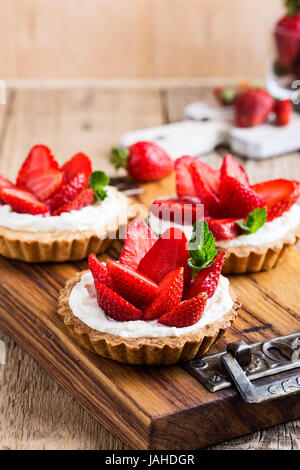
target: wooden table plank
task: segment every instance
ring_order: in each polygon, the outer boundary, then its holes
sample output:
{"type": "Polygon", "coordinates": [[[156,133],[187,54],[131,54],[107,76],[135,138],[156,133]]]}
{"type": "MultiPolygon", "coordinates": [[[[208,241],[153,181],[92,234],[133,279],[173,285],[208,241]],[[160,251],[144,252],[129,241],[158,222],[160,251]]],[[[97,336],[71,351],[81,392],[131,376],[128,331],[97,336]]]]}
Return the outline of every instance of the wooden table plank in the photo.
{"type": "MultiPolygon", "coordinates": [[[[39,141],[48,144],[62,161],[80,149],[91,155],[95,163],[101,162],[103,168],[111,170],[107,158],[110,147],[117,143],[121,133],[134,128],[157,125],[165,121],[173,121],[181,119],[184,105],[205,95],[206,90],[194,88],[175,90],[130,90],[122,89],[108,90],[104,89],[86,90],[9,90],[8,103],[0,109],[0,170],[11,176],[15,175],[16,169],[32,143],[39,141]]],[[[96,422],[69,396],[43,372],[41,368],[10,339],[0,331],[0,339],[4,339],[8,352],[8,358],[4,383],[0,388],[0,448],[16,448],[125,449],[124,444],[96,422]],[[45,406],[46,402],[51,402],[51,407],[45,406]]],[[[299,448],[300,425],[297,421],[217,446],[218,448],[299,448]]],[[[254,181],[281,176],[300,179],[299,153],[286,157],[281,157],[261,162],[247,161],[246,167],[254,181]]],[[[220,164],[221,149],[204,158],[214,164],[220,164]]],[[[156,190],[159,196],[159,184],[156,190]]]]}

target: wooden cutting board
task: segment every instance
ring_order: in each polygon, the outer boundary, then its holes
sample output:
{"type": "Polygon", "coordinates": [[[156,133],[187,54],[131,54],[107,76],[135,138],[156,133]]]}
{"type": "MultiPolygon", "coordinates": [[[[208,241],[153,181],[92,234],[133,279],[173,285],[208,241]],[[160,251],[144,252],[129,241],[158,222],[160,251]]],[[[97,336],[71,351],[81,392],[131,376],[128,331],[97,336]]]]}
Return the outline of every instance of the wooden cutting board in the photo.
{"type": "MultiPolygon", "coordinates": [[[[43,366],[45,370],[95,418],[132,448],[143,449],[190,449],[203,447],[300,417],[300,405],[299,394],[259,405],[246,405],[232,388],[211,394],[180,365],[165,367],[144,367],[124,365],[98,357],[79,346],[67,332],[56,312],[59,291],[68,279],[81,270],[87,268],[86,261],[76,263],[33,265],[0,258],[0,327],[18,343],[43,366]]],[[[269,272],[254,274],[247,276],[233,276],[229,279],[243,304],[238,318],[221,342],[209,352],[214,353],[224,350],[227,343],[241,339],[250,343],[300,331],[300,317],[299,313],[300,297],[299,281],[300,275],[300,252],[293,250],[283,265],[269,272]]],[[[170,179],[155,185],[148,185],[146,194],[139,198],[140,202],[147,202],[161,194],[172,194],[173,188],[170,179]]],[[[112,257],[117,259],[122,245],[116,240],[107,253],[100,258],[112,257]]],[[[51,408],[51,403],[45,403],[45,407],[51,408]]]]}

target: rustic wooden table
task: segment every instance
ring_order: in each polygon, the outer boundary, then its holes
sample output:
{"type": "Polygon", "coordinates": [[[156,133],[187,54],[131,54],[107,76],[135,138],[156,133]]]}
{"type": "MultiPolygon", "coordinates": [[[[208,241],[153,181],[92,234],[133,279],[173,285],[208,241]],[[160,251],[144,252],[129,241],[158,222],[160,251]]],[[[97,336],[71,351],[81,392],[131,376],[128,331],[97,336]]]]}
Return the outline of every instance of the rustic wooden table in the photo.
{"type": "MultiPolygon", "coordinates": [[[[44,143],[50,146],[60,162],[64,161],[80,149],[92,157],[95,167],[101,168],[112,174],[108,159],[111,146],[117,144],[121,134],[128,130],[181,120],[183,109],[187,103],[205,96],[210,92],[207,88],[197,86],[171,87],[148,83],[146,87],[122,84],[116,85],[58,87],[60,88],[10,86],[7,91],[6,105],[0,106],[0,172],[13,178],[28,149],[35,143],[44,143]]],[[[6,344],[7,364],[0,378],[0,449],[126,449],[123,443],[106,430],[92,418],[43,371],[40,366],[11,339],[0,330],[0,339],[6,344]]],[[[216,446],[214,449],[300,449],[300,419],[216,446]]],[[[243,160],[245,167],[253,182],[266,179],[283,177],[300,180],[300,153],[296,153],[263,161],[243,160]]],[[[219,166],[221,157],[225,150],[221,148],[202,158],[219,166]]]]}

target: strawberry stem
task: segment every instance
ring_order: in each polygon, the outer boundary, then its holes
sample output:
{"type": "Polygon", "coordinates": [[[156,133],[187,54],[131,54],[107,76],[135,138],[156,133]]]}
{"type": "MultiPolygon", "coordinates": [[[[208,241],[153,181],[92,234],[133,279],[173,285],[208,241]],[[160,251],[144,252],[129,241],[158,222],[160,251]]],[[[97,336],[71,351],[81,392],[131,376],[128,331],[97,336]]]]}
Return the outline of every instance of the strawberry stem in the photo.
{"type": "Polygon", "coordinates": [[[292,15],[297,13],[300,12],[300,0],[285,0],[285,4],[288,14],[292,15]]]}
{"type": "Polygon", "coordinates": [[[123,168],[127,169],[127,163],[129,155],[129,151],[125,148],[120,147],[116,147],[112,149],[112,155],[110,160],[116,169],[123,168]]]}

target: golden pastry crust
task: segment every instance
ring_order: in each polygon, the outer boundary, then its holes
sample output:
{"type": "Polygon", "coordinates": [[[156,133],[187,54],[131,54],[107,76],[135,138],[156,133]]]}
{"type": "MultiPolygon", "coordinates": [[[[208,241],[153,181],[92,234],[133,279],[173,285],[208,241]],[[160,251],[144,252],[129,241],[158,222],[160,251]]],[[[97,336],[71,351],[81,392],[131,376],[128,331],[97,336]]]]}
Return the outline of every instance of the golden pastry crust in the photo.
{"type": "MultiPolygon", "coordinates": [[[[58,233],[21,231],[13,230],[0,226],[0,254],[6,257],[28,262],[59,262],[80,260],[85,258],[91,253],[99,254],[105,251],[113,241],[113,235],[110,239],[108,234],[116,234],[119,228],[117,221],[114,226],[109,222],[98,231],[91,229],[86,231],[76,232],[62,232],[58,233]]],[[[125,203],[128,198],[113,188],[109,188],[116,192],[117,200],[121,203],[125,203]]]]}
{"type": "Polygon", "coordinates": [[[252,272],[257,272],[269,270],[278,265],[284,260],[287,254],[300,240],[300,224],[297,228],[289,232],[283,237],[274,243],[260,246],[248,245],[236,247],[236,246],[224,248],[218,247],[219,252],[225,251],[226,255],[226,258],[222,272],[226,274],[242,274],[252,272]]]}
{"type": "Polygon", "coordinates": [[[58,312],[68,330],[77,341],[86,348],[106,358],[112,359],[119,362],[140,365],[168,365],[186,361],[204,355],[212,345],[216,343],[223,335],[226,329],[231,326],[237,315],[237,312],[241,305],[232,289],[230,287],[230,293],[234,303],[233,308],[220,319],[197,330],[191,333],[174,337],[152,338],[143,337],[139,338],[128,338],[100,332],[91,328],[74,315],[69,305],[69,297],[73,288],[87,271],[82,271],[68,281],[64,289],[61,291],[58,304],[58,312]]]}

